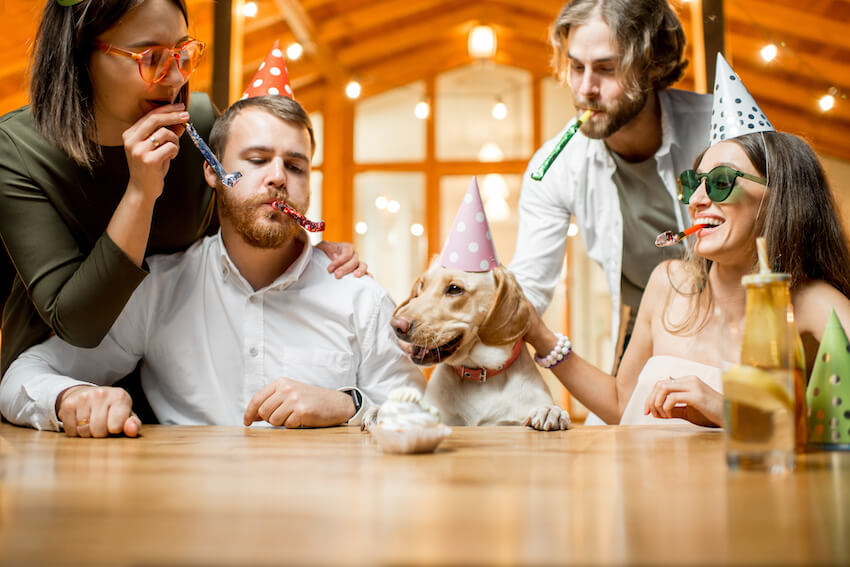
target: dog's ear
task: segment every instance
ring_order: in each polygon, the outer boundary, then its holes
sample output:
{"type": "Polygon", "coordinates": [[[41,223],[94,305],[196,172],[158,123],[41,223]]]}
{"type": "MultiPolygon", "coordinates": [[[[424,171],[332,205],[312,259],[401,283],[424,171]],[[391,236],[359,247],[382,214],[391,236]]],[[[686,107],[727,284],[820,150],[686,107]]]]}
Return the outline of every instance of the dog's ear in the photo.
{"type": "Polygon", "coordinates": [[[393,316],[396,316],[400,310],[404,307],[414,298],[418,295],[421,290],[423,284],[423,280],[424,274],[421,274],[415,281],[411,289],[409,296],[400,304],[396,308],[393,313],[393,316]]]}
{"type": "Polygon", "coordinates": [[[497,288],[496,295],[488,313],[478,332],[479,339],[485,344],[492,345],[500,345],[513,343],[523,336],[528,330],[530,323],[529,304],[513,274],[501,265],[493,270],[497,288]]]}

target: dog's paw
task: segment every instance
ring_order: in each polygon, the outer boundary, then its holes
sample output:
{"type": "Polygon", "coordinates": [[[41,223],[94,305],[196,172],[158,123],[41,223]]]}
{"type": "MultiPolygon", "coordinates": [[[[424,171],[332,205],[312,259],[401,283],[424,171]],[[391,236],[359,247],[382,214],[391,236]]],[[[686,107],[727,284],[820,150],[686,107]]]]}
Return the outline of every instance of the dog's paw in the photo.
{"type": "Polygon", "coordinates": [[[571,421],[568,412],[558,406],[544,406],[533,409],[524,422],[525,425],[541,431],[562,430],[566,430],[570,427],[571,421]]]}
{"type": "Polygon", "coordinates": [[[361,423],[361,431],[365,430],[367,431],[371,429],[377,422],[377,418],[379,407],[375,406],[369,408],[364,412],[363,417],[361,423]]]}

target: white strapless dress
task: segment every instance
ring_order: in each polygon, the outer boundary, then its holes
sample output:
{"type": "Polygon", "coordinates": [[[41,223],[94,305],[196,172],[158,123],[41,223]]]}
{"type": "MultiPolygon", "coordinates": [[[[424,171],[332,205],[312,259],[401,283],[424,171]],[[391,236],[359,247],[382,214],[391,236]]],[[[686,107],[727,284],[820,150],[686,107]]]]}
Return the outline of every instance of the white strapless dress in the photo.
{"type": "Polygon", "coordinates": [[[620,422],[621,425],[642,425],[651,424],[655,425],[664,424],[669,425],[673,423],[694,425],[685,420],[676,418],[668,419],[656,418],[650,415],[644,415],[644,404],[655,383],[673,377],[695,375],[717,392],[722,393],[722,376],[720,368],[673,356],[664,355],[651,357],[646,363],[639,376],[633,393],[626,406],[620,422]]]}

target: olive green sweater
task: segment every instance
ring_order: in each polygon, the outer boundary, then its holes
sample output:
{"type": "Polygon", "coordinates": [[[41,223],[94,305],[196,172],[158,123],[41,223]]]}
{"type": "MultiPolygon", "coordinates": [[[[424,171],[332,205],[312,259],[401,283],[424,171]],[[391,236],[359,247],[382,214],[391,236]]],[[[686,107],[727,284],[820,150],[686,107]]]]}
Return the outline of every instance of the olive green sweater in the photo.
{"type": "MultiPolygon", "coordinates": [[[[123,147],[102,147],[103,161],[92,170],[80,166],[39,134],[28,106],[0,117],[0,235],[17,272],[2,317],[2,372],[23,351],[54,333],[74,346],[91,347],[98,345],[147,271],[136,266],[104,232],[129,182],[129,171],[123,147]]],[[[202,158],[187,134],[181,137],[179,155],[171,162],[163,192],[155,205],[147,253],[166,253],[184,249],[209,230],[214,214],[214,194],[203,179],[202,158]]],[[[189,110],[193,125],[207,139],[216,113],[207,95],[193,94],[189,110]]]]}

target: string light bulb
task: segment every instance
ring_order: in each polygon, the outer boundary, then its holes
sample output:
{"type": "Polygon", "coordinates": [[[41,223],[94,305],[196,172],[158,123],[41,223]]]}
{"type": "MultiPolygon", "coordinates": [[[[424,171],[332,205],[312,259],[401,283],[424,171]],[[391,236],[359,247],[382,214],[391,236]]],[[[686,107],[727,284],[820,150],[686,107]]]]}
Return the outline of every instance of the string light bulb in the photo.
{"type": "Polygon", "coordinates": [[[297,42],[293,42],[287,47],[286,52],[288,59],[294,61],[299,60],[303,53],[303,46],[297,42]]]}
{"type": "Polygon", "coordinates": [[[492,115],[494,119],[498,120],[502,120],[506,117],[508,112],[506,104],[502,100],[501,98],[498,98],[494,104],[492,110],[492,115]]]}
{"type": "Polygon", "coordinates": [[[422,100],[417,103],[414,109],[414,113],[417,118],[421,120],[427,119],[430,114],[430,105],[426,100],[422,100]]]}
{"type": "Polygon", "coordinates": [[[355,80],[350,80],[346,86],[345,91],[346,95],[351,99],[354,100],[360,97],[362,90],[362,88],[359,82],[355,80]]]}
{"type": "Polygon", "coordinates": [[[771,43],[767,45],[760,50],[760,54],[762,58],[765,62],[769,62],[773,60],[777,56],[778,50],[777,46],[771,43]]]}
{"type": "Polygon", "coordinates": [[[831,94],[827,94],[819,99],[818,103],[822,111],[826,112],[830,110],[834,107],[835,101],[835,97],[831,94]]]}
{"type": "Polygon", "coordinates": [[[256,17],[258,12],[258,6],[256,2],[250,1],[244,4],[241,9],[242,13],[245,17],[252,18],[256,17]]]}

